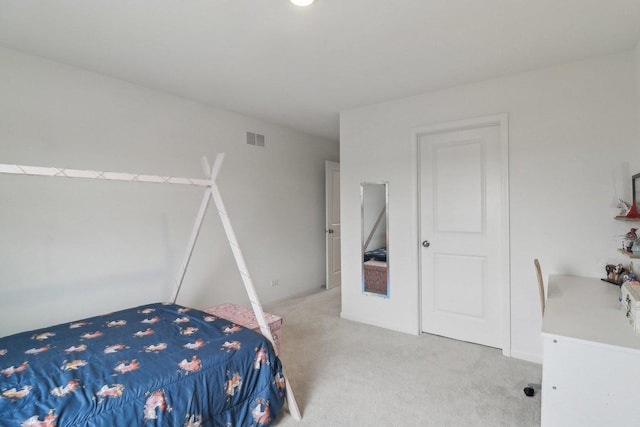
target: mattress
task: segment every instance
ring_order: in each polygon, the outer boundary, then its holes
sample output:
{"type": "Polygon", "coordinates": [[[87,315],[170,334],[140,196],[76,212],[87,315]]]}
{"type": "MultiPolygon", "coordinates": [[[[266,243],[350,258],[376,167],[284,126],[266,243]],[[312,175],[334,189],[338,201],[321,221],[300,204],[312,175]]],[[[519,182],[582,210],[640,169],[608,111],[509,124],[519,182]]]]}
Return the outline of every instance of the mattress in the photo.
{"type": "Polygon", "coordinates": [[[258,333],[201,311],[173,304],[156,303],[10,336],[0,339],[0,427],[31,426],[188,426],[268,426],[281,410],[286,394],[281,364],[268,340],[258,333]]]}

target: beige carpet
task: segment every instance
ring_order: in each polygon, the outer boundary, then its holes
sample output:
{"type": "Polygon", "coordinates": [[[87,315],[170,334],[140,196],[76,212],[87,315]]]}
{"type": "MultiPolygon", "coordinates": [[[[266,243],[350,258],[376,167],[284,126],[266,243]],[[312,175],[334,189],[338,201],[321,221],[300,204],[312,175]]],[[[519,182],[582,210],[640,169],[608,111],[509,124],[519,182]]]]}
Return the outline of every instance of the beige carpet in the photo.
{"type": "Polygon", "coordinates": [[[541,365],[504,357],[499,350],[431,335],[414,336],[340,319],[340,288],[268,306],[266,311],[283,316],[281,357],[304,419],[299,423],[285,410],[273,424],[278,427],[315,426],[538,426],[540,422],[540,394],[528,399],[521,390],[529,382],[541,382],[541,365]]]}

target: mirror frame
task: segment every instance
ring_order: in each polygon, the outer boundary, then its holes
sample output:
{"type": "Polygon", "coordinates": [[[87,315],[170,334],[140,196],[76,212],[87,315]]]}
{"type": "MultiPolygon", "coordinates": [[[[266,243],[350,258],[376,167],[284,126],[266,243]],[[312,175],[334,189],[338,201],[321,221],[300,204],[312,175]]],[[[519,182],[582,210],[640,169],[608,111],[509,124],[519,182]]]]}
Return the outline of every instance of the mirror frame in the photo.
{"type": "Polygon", "coordinates": [[[363,294],[385,298],[390,298],[390,279],[389,236],[389,181],[371,181],[369,182],[361,182],[360,186],[361,200],[361,243],[360,258],[362,266],[361,267],[361,289],[363,294]],[[386,293],[371,292],[366,290],[364,257],[365,249],[365,245],[367,238],[365,228],[365,186],[369,185],[380,185],[384,186],[384,203],[385,211],[384,215],[385,221],[385,227],[386,267],[386,293]]]}

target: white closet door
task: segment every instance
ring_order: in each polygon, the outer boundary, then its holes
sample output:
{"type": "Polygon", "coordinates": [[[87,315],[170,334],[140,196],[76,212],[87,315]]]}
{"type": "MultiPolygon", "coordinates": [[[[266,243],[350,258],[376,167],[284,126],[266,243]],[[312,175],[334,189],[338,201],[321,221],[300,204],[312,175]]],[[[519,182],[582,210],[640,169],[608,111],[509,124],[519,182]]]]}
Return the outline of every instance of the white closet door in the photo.
{"type": "Polygon", "coordinates": [[[421,287],[422,331],[461,340],[502,348],[503,342],[503,307],[501,303],[501,292],[505,278],[501,266],[502,259],[501,174],[500,126],[485,127],[419,136],[420,170],[420,225],[422,246],[421,251],[421,287]]]}

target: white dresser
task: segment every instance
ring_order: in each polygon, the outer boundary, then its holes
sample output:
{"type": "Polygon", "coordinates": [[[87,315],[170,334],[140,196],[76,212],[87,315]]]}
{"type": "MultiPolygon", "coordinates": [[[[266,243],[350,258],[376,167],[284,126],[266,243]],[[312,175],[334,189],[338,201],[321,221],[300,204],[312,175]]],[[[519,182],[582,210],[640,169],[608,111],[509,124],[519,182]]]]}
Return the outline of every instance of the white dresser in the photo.
{"type": "Polygon", "coordinates": [[[640,426],[640,334],[636,334],[628,324],[619,304],[620,288],[595,278],[560,275],[550,275],[542,331],[544,346],[543,355],[542,404],[542,426],[640,426]]]}

